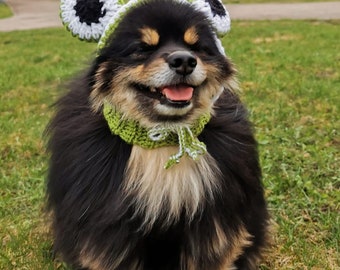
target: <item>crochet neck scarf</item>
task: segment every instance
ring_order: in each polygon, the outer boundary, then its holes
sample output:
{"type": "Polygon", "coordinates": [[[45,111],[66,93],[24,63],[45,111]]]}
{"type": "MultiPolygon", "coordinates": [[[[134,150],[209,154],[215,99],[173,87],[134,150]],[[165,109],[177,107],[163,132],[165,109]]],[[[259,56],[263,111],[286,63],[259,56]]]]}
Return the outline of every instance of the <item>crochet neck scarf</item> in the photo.
{"type": "Polygon", "coordinates": [[[174,128],[170,128],[159,126],[149,129],[142,126],[136,121],[128,119],[124,119],[123,115],[110,105],[106,103],[104,104],[103,113],[104,117],[112,133],[118,136],[127,143],[133,145],[138,145],[144,148],[149,149],[166,146],[178,146],[179,150],[177,153],[171,156],[163,168],[167,169],[180,162],[180,159],[186,154],[194,160],[198,160],[199,156],[205,154],[207,150],[205,144],[199,141],[197,137],[203,130],[205,126],[210,120],[210,115],[208,114],[203,115],[191,126],[181,126],[174,128]]]}

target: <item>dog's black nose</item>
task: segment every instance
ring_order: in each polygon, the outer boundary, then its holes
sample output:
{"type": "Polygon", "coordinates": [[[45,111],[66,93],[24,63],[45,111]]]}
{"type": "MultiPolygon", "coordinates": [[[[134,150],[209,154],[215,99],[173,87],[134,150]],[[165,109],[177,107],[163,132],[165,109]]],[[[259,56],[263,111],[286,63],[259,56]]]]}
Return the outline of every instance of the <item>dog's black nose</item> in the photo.
{"type": "Polygon", "coordinates": [[[197,62],[196,57],[189,52],[185,51],[175,51],[167,56],[166,60],[169,65],[171,69],[175,70],[177,74],[183,75],[187,75],[191,74],[194,70],[197,64],[197,62]]]}

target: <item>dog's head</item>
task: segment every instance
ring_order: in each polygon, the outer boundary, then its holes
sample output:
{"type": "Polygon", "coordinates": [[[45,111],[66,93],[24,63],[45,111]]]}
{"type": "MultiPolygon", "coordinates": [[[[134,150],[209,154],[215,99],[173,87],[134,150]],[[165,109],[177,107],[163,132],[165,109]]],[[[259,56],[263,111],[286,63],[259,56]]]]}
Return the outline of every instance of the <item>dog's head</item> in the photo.
{"type": "Polygon", "coordinates": [[[171,123],[190,124],[201,115],[213,111],[213,104],[225,88],[229,88],[233,81],[234,70],[230,62],[218,47],[216,35],[213,30],[210,22],[204,14],[188,3],[156,0],[152,0],[139,4],[126,14],[104,46],[99,52],[90,75],[92,88],[91,97],[92,106],[95,111],[99,111],[102,107],[104,102],[108,102],[129,119],[133,119],[148,127],[152,127],[161,123],[171,123]]]}

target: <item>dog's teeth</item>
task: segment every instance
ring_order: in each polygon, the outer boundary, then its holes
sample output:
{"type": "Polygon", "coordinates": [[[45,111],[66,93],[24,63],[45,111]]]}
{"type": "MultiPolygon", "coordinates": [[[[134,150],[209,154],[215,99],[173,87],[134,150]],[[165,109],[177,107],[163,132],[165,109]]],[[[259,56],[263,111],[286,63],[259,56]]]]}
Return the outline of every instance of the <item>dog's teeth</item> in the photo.
{"type": "Polygon", "coordinates": [[[151,87],[150,90],[152,92],[156,92],[157,91],[155,87],[151,87]]]}

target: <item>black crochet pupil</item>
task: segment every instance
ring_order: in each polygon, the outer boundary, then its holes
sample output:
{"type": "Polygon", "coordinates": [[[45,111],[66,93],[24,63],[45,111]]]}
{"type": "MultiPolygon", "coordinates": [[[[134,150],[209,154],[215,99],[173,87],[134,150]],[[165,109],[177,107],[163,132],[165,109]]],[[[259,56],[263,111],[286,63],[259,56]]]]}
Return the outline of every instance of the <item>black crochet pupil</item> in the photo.
{"type": "Polygon", "coordinates": [[[105,16],[106,12],[106,10],[102,11],[103,3],[98,0],[91,0],[93,1],[85,0],[77,0],[77,3],[74,8],[76,12],[76,16],[78,16],[81,23],[86,23],[87,25],[91,25],[91,23],[99,23],[100,18],[105,16]]]}
{"type": "Polygon", "coordinates": [[[222,4],[222,3],[217,0],[206,0],[204,1],[208,2],[211,8],[212,13],[215,17],[215,15],[221,16],[225,16],[226,14],[226,12],[222,4]]]}

